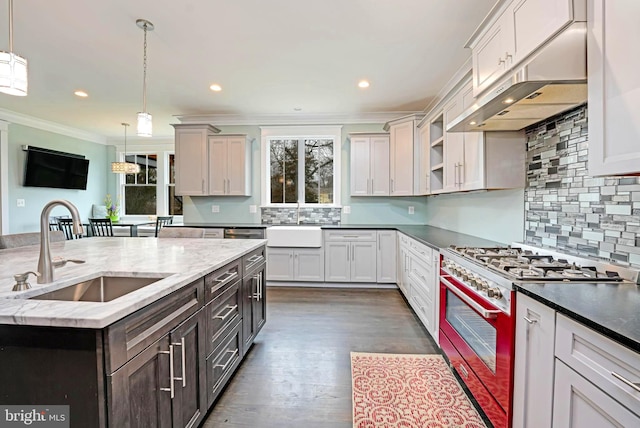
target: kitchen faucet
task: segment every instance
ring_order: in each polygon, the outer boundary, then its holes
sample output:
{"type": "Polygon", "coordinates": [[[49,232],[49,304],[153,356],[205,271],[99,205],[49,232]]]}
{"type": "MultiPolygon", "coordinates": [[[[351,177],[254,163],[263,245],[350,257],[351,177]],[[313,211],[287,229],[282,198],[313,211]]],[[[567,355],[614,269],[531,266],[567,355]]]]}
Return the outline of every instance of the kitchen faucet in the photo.
{"type": "Polygon", "coordinates": [[[70,211],[73,222],[73,234],[83,234],[83,228],[78,210],[71,202],[64,200],[52,200],[43,207],[40,219],[40,251],[38,265],[38,271],[41,275],[37,277],[37,283],[41,284],[45,283],[49,283],[53,281],[53,267],[50,250],[49,225],[49,215],[54,207],[60,205],[64,206],[70,211]]]}

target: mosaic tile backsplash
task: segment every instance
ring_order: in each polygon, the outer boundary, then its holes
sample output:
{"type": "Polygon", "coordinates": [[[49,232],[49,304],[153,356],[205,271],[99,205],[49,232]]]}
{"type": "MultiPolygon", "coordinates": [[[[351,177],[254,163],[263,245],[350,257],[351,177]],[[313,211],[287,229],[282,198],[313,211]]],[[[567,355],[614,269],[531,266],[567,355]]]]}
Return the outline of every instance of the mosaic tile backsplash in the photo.
{"type": "Polygon", "coordinates": [[[588,140],[588,110],[586,105],[536,124],[527,129],[528,184],[525,190],[525,243],[554,247],[561,251],[578,255],[596,257],[640,267],[640,177],[590,177],[587,170],[588,140]]]}
{"type": "MultiPolygon", "coordinates": [[[[341,208],[327,208],[301,207],[299,211],[299,224],[306,224],[339,225],[341,220],[341,208]]],[[[261,209],[261,220],[262,224],[298,224],[298,213],[297,208],[280,208],[270,207],[261,209]]]]}

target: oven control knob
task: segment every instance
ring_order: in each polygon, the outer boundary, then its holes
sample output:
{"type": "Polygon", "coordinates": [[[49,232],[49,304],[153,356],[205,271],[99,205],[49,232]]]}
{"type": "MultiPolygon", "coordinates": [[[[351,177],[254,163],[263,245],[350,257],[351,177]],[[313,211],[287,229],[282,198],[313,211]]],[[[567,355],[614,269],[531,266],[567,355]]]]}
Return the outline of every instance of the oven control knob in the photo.
{"type": "Polygon", "coordinates": [[[478,283],[478,289],[484,291],[488,290],[489,289],[489,285],[487,281],[483,280],[479,280],[478,283]]]}
{"type": "Polygon", "coordinates": [[[462,269],[461,276],[464,281],[465,281],[469,280],[470,276],[469,272],[465,269],[462,269]]]}
{"type": "Polygon", "coordinates": [[[498,288],[489,288],[487,291],[487,293],[488,297],[493,298],[499,299],[502,297],[502,293],[500,289],[498,288]]]}
{"type": "Polygon", "coordinates": [[[470,276],[468,280],[469,284],[472,288],[479,289],[479,279],[475,277],[471,276],[470,276]]]}

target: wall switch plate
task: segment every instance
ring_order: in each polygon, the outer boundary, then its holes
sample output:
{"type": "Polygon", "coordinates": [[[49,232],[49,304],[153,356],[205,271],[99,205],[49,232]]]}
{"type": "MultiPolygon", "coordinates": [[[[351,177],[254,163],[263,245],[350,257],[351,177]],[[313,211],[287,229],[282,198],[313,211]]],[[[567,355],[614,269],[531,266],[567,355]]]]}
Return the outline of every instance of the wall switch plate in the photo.
{"type": "Polygon", "coordinates": [[[413,215],[415,212],[414,206],[409,206],[408,209],[408,213],[409,215],[413,215]]]}
{"type": "Polygon", "coordinates": [[[351,212],[351,207],[349,206],[343,206],[342,210],[344,214],[350,214],[351,212]]]}
{"type": "Polygon", "coordinates": [[[249,208],[249,212],[253,214],[257,212],[257,206],[255,205],[250,205],[249,208]]]}
{"type": "Polygon", "coordinates": [[[25,199],[17,199],[17,207],[25,207],[25,199]]]}
{"type": "Polygon", "coordinates": [[[212,205],[211,212],[214,213],[219,213],[220,211],[220,206],[218,205],[212,205]]]}

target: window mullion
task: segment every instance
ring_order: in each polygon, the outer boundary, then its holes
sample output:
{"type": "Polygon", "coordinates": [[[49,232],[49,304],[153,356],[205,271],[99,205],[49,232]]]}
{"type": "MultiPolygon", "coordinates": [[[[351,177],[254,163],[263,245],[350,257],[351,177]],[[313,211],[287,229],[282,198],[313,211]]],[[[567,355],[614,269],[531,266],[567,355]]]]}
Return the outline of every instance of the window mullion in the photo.
{"type": "Polygon", "coordinates": [[[298,178],[297,176],[298,184],[297,201],[302,204],[306,203],[305,202],[305,190],[306,186],[305,177],[305,138],[299,138],[298,141],[298,178]]]}

